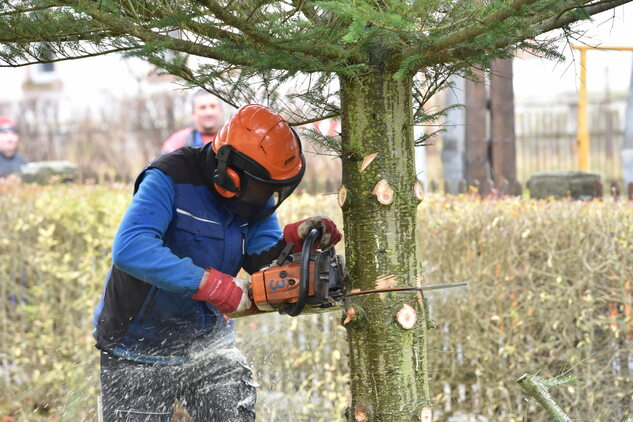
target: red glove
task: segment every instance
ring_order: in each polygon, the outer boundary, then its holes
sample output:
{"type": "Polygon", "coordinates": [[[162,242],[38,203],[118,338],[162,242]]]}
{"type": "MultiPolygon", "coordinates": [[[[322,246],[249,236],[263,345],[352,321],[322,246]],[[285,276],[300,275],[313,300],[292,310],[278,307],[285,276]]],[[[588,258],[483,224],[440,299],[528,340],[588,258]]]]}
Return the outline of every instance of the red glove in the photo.
{"type": "Polygon", "coordinates": [[[211,268],[207,268],[204,273],[198,290],[192,299],[209,302],[214,305],[221,313],[226,314],[245,311],[251,307],[251,302],[248,296],[248,290],[249,280],[239,279],[211,268]]]}
{"type": "Polygon", "coordinates": [[[321,228],[322,234],[316,246],[322,250],[324,250],[334,245],[340,241],[342,236],[334,222],[327,217],[319,216],[315,216],[284,226],[283,237],[286,243],[294,242],[293,253],[301,252],[303,244],[303,240],[308,234],[312,228],[321,228]]]}

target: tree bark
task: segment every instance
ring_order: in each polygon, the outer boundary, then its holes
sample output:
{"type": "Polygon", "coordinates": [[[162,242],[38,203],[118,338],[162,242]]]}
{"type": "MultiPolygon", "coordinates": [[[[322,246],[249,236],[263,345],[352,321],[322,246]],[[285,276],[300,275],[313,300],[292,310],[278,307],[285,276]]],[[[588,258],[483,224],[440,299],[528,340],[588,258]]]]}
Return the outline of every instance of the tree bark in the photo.
{"type": "Polygon", "coordinates": [[[545,409],[555,422],[571,422],[571,420],[567,414],[560,408],[551,396],[546,385],[542,381],[541,379],[533,375],[523,374],[517,381],[521,387],[545,409]]]}
{"type": "MultiPolygon", "coordinates": [[[[365,290],[385,287],[416,286],[420,281],[415,237],[417,200],[414,194],[416,179],[414,163],[412,103],[412,80],[396,81],[386,70],[375,70],[354,79],[341,78],[342,137],[343,147],[343,183],[348,191],[343,206],[346,259],[348,273],[347,288],[365,290]],[[363,158],[377,152],[376,158],[361,172],[363,158]],[[391,188],[393,196],[379,192],[391,188]]],[[[348,299],[344,324],[347,330],[349,345],[352,401],[348,414],[349,421],[390,422],[420,421],[422,412],[428,413],[430,404],[428,381],[426,344],[427,319],[422,293],[367,294],[348,299]]]]}
{"type": "Polygon", "coordinates": [[[630,183],[633,183],[633,67],[631,73],[631,78],[626,108],[624,139],[621,148],[621,152],[623,172],[623,176],[625,187],[630,183]]]}

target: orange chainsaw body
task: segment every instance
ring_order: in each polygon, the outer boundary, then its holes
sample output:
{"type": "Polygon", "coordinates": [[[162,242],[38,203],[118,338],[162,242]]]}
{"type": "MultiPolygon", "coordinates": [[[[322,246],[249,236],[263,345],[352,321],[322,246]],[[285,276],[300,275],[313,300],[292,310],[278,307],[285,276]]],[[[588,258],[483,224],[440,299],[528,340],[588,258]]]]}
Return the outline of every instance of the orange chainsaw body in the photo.
{"type": "Polygon", "coordinates": [[[295,317],[303,312],[313,312],[339,304],[343,298],[344,258],[335,254],[334,247],[324,251],[317,251],[312,246],[315,239],[320,233],[313,229],[304,243],[301,254],[290,254],[290,249],[282,253],[276,264],[252,274],[249,296],[259,311],[275,311],[295,317]]]}
{"type": "MultiPolygon", "coordinates": [[[[258,309],[271,311],[277,309],[280,304],[297,303],[299,296],[300,268],[300,264],[296,263],[291,263],[277,267],[271,267],[253,274],[251,280],[252,300],[258,309]]],[[[314,283],[307,279],[308,285],[308,295],[313,297],[314,291],[314,283]]],[[[314,263],[310,262],[310,273],[314,274],[314,263]]]]}

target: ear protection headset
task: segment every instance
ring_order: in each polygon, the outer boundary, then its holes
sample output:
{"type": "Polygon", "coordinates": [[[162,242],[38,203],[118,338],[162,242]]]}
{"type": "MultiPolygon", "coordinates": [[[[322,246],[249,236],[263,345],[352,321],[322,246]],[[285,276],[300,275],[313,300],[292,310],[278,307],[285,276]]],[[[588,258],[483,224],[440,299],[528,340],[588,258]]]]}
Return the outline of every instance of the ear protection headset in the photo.
{"type": "MultiPolygon", "coordinates": [[[[225,144],[219,148],[216,154],[217,166],[213,173],[213,182],[218,193],[225,198],[231,198],[235,197],[243,186],[238,172],[228,166],[229,162],[237,168],[242,170],[245,174],[251,174],[263,179],[270,179],[270,173],[261,165],[246,155],[236,150],[230,144],[225,144]]],[[[294,129],[290,128],[298,142],[300,154],[302,149],[300,139],[294,129]]]]}
{"type": "Polygon", "coordinates": [[[225,198],[232,198],[236,196],[239,191],[241,185],[239,176],[236,171],[229,167],[228,164],[233,148],[229,145],[224,145],[219,148],[216,154],[217,166],[213,174],[213,182],[218,193],[225,198]]]}

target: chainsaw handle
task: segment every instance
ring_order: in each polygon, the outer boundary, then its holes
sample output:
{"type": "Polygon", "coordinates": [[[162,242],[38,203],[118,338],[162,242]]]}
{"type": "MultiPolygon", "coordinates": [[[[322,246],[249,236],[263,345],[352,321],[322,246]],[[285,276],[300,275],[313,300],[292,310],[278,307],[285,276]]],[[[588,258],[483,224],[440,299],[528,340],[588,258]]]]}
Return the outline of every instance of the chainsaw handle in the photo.
{"type": "Polygon", "coordinates": [[[287,308],[286,313],[291,316],[297,316],[302,312],[307,302],[309,293],[309,277],[311,253],[313,249],[314,242],[320,237],[322,233],[320,228],[312,228],[304,240],[300,261],[300,272],[298,301],[287,308]]]}

